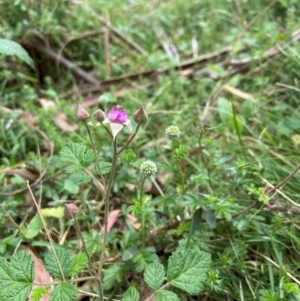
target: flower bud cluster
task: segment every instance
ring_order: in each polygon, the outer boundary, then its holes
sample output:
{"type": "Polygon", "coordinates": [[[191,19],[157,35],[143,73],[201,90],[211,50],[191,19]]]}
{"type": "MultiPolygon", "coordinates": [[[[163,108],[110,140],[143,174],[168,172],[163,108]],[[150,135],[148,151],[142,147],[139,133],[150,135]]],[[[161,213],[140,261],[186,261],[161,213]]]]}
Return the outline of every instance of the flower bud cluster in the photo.
{"type": "Polygon", "coordinates": [[[179,128],[177,126],[171,125],[173,126],[169,126],[166,130],[165,133],[167,137],[168,138],[172,140],[175,140],[179,138],[181,133],[180,132],[179,128]]]}
{"type": "Polygon", "coordinates": [[[156,165],[153,161],[149,160],[145,161],[140,165],[140,171],[142,175],[146,176],[150,176],[154,175],[157,171],[157,169],[156,165]]]}

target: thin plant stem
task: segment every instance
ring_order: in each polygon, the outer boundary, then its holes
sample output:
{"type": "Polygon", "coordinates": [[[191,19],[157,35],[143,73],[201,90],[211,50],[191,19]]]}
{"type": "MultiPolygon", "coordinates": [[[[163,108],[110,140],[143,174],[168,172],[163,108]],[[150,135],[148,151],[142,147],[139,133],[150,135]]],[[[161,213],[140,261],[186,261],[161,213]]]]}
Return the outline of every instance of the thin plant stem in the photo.
{"type": "Polygon", "coordinates": [[[137,133],[139,129],[140,125],[141,124],[138,124],[135,130],[135,131],[130,137],[123,147],[117,152],[117,156],[119,156],[131,142],[133,140],[137,133]]]}
{"type": "Polygon", "coordinates": [[[101,188],[102,192],[105,191],[105,185],[106,187],[105,180],[101,171],[98,155],[96,150],[95,146],[91,133],[90,129],[88,125],[84,119],[84,124],[86,128],[89,138],[91,146],[93,150],[96,162],[96,165],[100,175],[101,183],[101,188]]]}
{"type": "Polygon", "coordinates": [[[56,262],[62,277],[63,282],[65,282],[65,279],[62,267],[61,265],[55,249],[54,247],[54,243],[51,236],[49,231],[48,230],[46,222],[40,210],[40,206],[38,204],[32,191],[28,180],[26,181],[29,192],[35,205],[39,216],[41,220],[47,236],[51,246],[55,259],[56,262]]]}
{"type": "Polygon", "coordinates": [[[234,125],[237,135],[240,146],[245,160],[247,160],[247,155],[245,151],[245,148],[242,141],[241,136],[239,131],[238,126],[237,120],[235,112],[232,101],[231,100],[231,105],[233,117],[234,125]]]}
{"type": "Polygon", "coordinates": [[[144,176],[143,176],[140,188],[139,199],[141,216],[141,229],[142,243],[142,247],[146,246],[145,245],[145,223],[144,210],[143,193],[143,189],[146,177],[144,176]]]}
{"type": "Polygon", "coordinates": [[[101,279],[101,274],[99,278],[97,271],[95,269],[89,253],[87,248],[83,237],[80,228],[78,221],[76,217],[77,216],[72,215],[76,229],[82,243],[83,248],[87,256],[89,262],[90,268],[90,272],[96,277],[96,281],[99,289],[100,299],[103,300],[104,298],[103,289],[101,279]]]}
{"type": "MultiPolygon", "coordinates": [[[[110,175],[105,194],[104,199],[105,208],[104,221],[104,236],[103,240],[101,253],[100,258],[98,273],[101,275],[103,267],[104,261],[104,257],[107,241],[107,228],[108,224],[109,204],[110,192],[112,187],[114,175],[115,173],[117,158],[117,146],[116,137],[113,141],[113,158],[110,175]]],[[[103,299],[100,300],[103,301],[103,299]]]]}

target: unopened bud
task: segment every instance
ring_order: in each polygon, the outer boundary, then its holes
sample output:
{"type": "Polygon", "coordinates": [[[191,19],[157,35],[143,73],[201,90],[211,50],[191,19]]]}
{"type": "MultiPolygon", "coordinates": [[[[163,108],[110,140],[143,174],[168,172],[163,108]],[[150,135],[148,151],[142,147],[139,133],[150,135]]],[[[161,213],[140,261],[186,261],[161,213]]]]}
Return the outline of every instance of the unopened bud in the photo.
{"type": "Polygon", "coordinates": [[[142,106],[133,114],[133,119],[136,123],[140,125],[146,123],[148,119],[148,118],[147,114],[142,106]]]}
{"type": "Polygon", "coordinates": [[[82,107],[84,106],[78,105],[77,110],[76,116],[78,120],[83,120],[88,118],[89,117],[89,113],[82,107]]]}
{"type": "Polygon", "coordinates": [[[79,210],[79,208],[74,204],[65,204],[64,210],[65,214],[66,217],[68,218],[72,218],[78,214],[79,210]]]}
{"type": "Polygon", "coordinates": [[[107,117],[105,112],[100,109],[98,109],[98,111],[97,109],[93,115],[94,119],[99,122],[103,122],[105,119],[107,117]]]}

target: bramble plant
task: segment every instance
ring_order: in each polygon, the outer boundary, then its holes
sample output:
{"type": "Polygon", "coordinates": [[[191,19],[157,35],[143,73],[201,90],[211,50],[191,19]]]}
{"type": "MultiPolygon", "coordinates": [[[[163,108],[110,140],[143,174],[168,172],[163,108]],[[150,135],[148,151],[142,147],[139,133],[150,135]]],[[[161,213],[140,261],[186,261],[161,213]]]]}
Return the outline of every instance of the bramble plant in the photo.
{"type": "MultiPolygon", "coordinates": [[[[115,268],[105,266],[105,257],[108,252],[107,245],[109,232],[108,227],[108,221],[111,198],[111,190],[114,183],[114,177],[119,162],[128,166],[134,162],[136,155],[128,148],[136,136],[140,127],[147,122],[148,116],[142,106],[134,113],[132,118],[136,124],[132,134],[132,126],[126,111],[119,105],[113,107],[107,114],[99,109],[92,115],[96,123],[89,120],[90,115],[82,106],[78,105],[76,116],[79,121],[83,122],[89,138],[90,146],[88,147],[82,144],[70,142],[59,152],[59,159],[68,165],[64,171],[69,174],[78,173],[81,177],[79,183],[84,184],[92,180],[96,181],[104,206],[104,214],[101,232],[103,233],[99,252],[94,252],[89,249],[78,221],[80,210],[75,204],[65,203],[65,217],[73,220],[82,247],[82,251],[73,256],[70,250],[57,246],[47,229],[47,225],[37,203],[37,209],[51,245],[51,250],[44,256],[45,266],[56,282],[55,287],[51,294],[50,300],[64,301],[77,299],[77,288],[69,277],[76,276],[88,263],[88,270],[92,280],[96,282],[95,293],[101,301],[105,300],[105,288],[109,287],[108,283],[108,277],[113,277],[118,281],[122,280],[113,275],[108,276],[115,268]],[[110,137],[112,145],[112,162],[107,162],[99,156],[100,149],[94,141],[93,131],[99,131],[99,125],[104,129],[104,133],[110,137]],[[118,136],[125,125],[129,128],[130,136],[123,145],[118,145],[118,136]],[[108,174],[108,179],[104,177],[108,174]]],[[[211,257],[209,253],[201,251],[199,247],[189,247],[189,240],[184,247],[179,247],[172,254],[168,260],[167,273],[163,264],[159,263],[153,247],[147,246],[147,236],[150,230],[149,225],[149,213],[153,214],[148,198],[144,193],[144,187],[146,179],[155,175],[157,171],[157,165],[152,160],[145,160],[140,165],[141,183],[137,199],[132,206],[128,206],[128,211],[137,217],[135,224],[139,230],[136,240],[136,245],[140,250],[131,250],[134,254],[133,260],[137,263],[137,271],[144,272],[144,281],[153,291],[153,295],[158,301],[169,300],[179,301],[176,292],[170,291],[172,287],[180,289],[188,294],[196,294],[201,292],[208,273],[210,269],[211,257]]],[[[33,259],[26,252],[18,252],[9,263],[4,260],[0,262],[1,297],[5,299],[13,295],[15,290],[19,291],[18,295],[15,300],[25,300],[31,291],[33,283],[33,259]],[[18,261],[23,260],[20,271],[16,272],[18,261]]],[[[140,292],[136,287],[132,286],[123,294],[122,301],[138,301],[140,292]]],[[[49,285],[35,288],[32,292],[32,300],[39,300],[44,294],[49,293],[49,285]]],[[[172,126],[165,131],[168,137],[173,140],[179,138],[180,134],[178,127],[172,126]]]]}

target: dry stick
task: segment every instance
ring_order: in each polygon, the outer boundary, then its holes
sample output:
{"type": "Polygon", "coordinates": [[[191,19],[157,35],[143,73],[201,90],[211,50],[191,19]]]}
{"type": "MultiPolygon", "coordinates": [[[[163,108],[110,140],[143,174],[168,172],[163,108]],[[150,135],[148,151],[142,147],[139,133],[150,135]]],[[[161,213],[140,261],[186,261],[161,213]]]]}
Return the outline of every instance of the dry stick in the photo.
{"type": "Polygon", "coordinates": [[[110,53],[109,48],[110,42],[109,31],[110,30],[106,29],[104,35],[104,42],[105,58],[106,74],[106,78],[109,78],[111,75],[110,58],[110,53]]]}
{"type": "Polygon", "coordinates": [[[92,84],[97,85],[101,82],[91,75],[81,68],[76,66],[74,63],[63,57],[58,55],[58,54],[49,48],[48,48],[42,44],[36,41],[31,42],[31,46],[40,52],[43,53],[55,61],[64,66],[68,68],[75,74],[86,81],[92,84]]]}
{"type": "MultiPolygon", "coordinates": [[[[40,134],[48,143],[50,147],[50,152],[48,160],[45,168],[38,178],[32,183],[29,185],[30,187],[31,188],[37,185],[41,182],[47,171],[53,156],[54,149],[54,145],[53,144],[50,140],[49,138],[44,132],[37,128],[33,127],[33,130],[40,134]]],[[[27,190],[27,186],[23,188],[19,189],[8,193],[0,192],[0,196],[10,196],[18,194],[23,192],[27,190]]]]}
{"type": "MultiPolygon", "coordinates": [[[[197,66],[204,66],[209,60],[218,58],[220,59],[225,57],[232,49],[231,45],[218,51],[207,53],[198,57],[197,59],[188,60],[181,62],[181,63],[171,67],[159,68],[154,70],[139,72],[132,74],[127,74],[115,77],[108,80],[103,81],[98,85],[93,86],[88,88],[81,89],[74,91],[69,91],[59,96],[62,98],[66,98],[78,95],[81,95],[89,93],[102,91],[111,89],[110,87],[121,83],[125,81],[131,82],[133,81],[137,81],[141,78],[155,79],[158,80],[160,74],[168,73],[174,69],[181,72],[184,71],[189,71],[188,73],[184,73],[185,76],[190,75],[195,72],[194,67],[197,66]]],[[[232,61],[224,61],[222,65],[230,65],[232,61]]],[[[235,61],[232,63],[236,66],[240,66],[238,64],[239,61],[235,61]]],[[[242,62],[243,66],[245,63],[243,60],[242,62]]]]}

